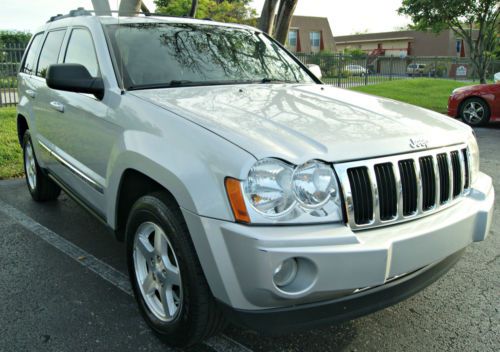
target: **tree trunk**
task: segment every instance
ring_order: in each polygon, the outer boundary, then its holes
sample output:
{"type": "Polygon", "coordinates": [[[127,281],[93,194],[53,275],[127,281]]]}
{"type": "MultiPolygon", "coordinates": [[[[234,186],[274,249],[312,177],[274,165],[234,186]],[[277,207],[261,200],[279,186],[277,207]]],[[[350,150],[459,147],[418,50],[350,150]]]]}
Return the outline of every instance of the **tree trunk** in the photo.
{"type": "Polygon", "coordinates": [[[258,28],[267,33],[272,35],[273,29],[273,23],[274,25],[276,7],[279,0],[266,0],[263,6],[262,12],[259,21],[258,28]]]}
{"type": "Polygon", "coordinates": [[[145,2],[141,1],[141,11],[145,14],[150,14],[150,10],[148,8],[144,3],[145,2]]]}
{"type": "Polygon", "coordinates": [[[285,45],[287,39],[288,33],[292,18],[294,12],[298,2],[298,0],[281,0],[280,3],[277,18],[277,22],[275,35],[275,39],[283,45],[285,45]]]}
{"type": "Polygon", "coordinates": [[[108,0],[92,0],[92,3],[96,16],[110,16],[111,14],[111,9],[108,0]]]}
{"type": "Polygon", "coordinates": [[[196,13],[198,8],[198,0],[192,0],[192,3],[189,15],[189,17],[194,18],[196,17],[196,13]]]}
{"type": "Polygon", "coordinates": [[[141,8],[142,0],[122,0],[120,1],[119,12],[119,16],[134,16],[138,14],[136,13],[139,13],[141,8]]]}

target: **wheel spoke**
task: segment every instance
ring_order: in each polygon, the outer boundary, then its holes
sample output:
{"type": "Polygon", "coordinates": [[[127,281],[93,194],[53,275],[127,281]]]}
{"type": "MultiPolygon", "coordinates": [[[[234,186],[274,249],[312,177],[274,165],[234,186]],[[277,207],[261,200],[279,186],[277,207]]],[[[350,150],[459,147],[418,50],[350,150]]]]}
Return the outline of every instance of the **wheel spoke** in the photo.
{"type": "Polygon", "coordinates": [[[166,287],[168,288],[163,287],[160,291],[160,297],[164,312],[164,313],[168,319],[174,316],[177,310],[177,307],[174,301],[174,298],[172,292],[172,288],[170,287],[166,287]]]}
{"type": "Polygon", "coordinates": [[[143,282],[142,285],[143,291],[145,295],[150,295],[154,293],[156,288],[156,283],[153,276],[152,272],[150,272],[146,277],[143,282]]]}
{"type": "Polygon", "coordinates": [[[136,247],[142,255],[146,260],[146,261],[150,261],[153,258],[154,254],[154,250],[150,244],[148,239],[142,235],[139,235],[137,242],[136,247]]]}
{"type": "Polygon", "coordinates": [[[172,285],[179,286],[181,285],[181,281],[180,274],[178,268],[168,263],[165,267],[165,268],[167,272],[166,276],[166,280],[167,284],[172,285]]]}
{"type": "Polygon", "coordinates": [[[154,250],[155,254],[161,257],[165,255],[166,255],[168,247],[163,231],[157,226],[155,224],[154,229],[155,227],[154,234],[154,250]]]}

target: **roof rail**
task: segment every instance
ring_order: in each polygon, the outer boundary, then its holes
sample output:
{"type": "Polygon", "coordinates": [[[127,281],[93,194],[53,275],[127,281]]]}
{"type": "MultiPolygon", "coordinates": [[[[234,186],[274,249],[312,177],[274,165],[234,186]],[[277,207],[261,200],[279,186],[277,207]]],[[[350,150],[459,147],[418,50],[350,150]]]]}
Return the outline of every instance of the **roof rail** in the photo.
{"type": "Polygon", "coordinates": [[[68,14],[64,15],[62,14],[58,14],[54,16],[50,17],[49,21],[47,22],[52,22],[65,18],[75,17],[82,16],[92,16],[92,12],[84,9],[83,7],[80,7],[75,10],[71,10],[68,14]]]}
{"type": "MultiPolygon", "coordinates": [[[[93,16],[96,12],[93,10],[87,10],[82,7],[80,7],[75,10],[71,10],[68,14],[62,15],[64,14],[58,14],[54,16],[50,17],[47,23],[56,21],[61,19],[74,17],[85,16],[93,16]]],[[[143,15],[147,17],[153,16],[162,17],[172,17],[177,18],[181,17],[186,18],[191,18],[187,15],[181,16],[175,16],[162,13],[154,13],[146,11],[142,11],[140,12],[126,14],[130,16],[133,15],[143,15]]],[[[210,21],[214,20],[210,18],[204,18],[201,20],[210,21]]],[[[118,14],[120,11],[109,11],[113,14],[118,14]]]]}

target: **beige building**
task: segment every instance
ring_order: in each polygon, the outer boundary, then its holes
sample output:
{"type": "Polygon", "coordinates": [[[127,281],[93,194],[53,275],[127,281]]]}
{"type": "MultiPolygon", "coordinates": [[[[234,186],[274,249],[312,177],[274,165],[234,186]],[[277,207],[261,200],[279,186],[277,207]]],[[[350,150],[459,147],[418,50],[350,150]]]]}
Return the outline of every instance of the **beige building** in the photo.
{"type": "Polygon", "coordinates": [[[371,55],[384,56],[395,56],[399,57],[412,56],[435,56],[458,57],[467,57],[469,54],[469,49],[462,38],[458,37],[452,30],[445,30],[438,34],[430,32],[424,32],[408,30],[406,31],[399,31],[379,33],[370,33],[335,37],[337,51],[342,51],[347,48],[354,49],[360,49],[371,55]]]}
{"type": "Polygon", "coordinates": [[[293,16],[286,45],[289,50],[299,53],[311,53],[323,51],[335,51],[335,43],[330,25],[328,19],[325,17],[293,16]]]}

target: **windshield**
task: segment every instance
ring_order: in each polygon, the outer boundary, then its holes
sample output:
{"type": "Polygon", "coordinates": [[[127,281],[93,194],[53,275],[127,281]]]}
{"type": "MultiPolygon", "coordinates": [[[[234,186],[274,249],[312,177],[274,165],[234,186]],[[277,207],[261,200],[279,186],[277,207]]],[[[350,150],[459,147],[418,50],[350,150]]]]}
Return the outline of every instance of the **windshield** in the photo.
{"type": "Polygon", "coordinates": [[[249,30],[221,26],[186,23],[154,23],[115,24],[106,26],[124,83],[125,89],[142,89],[160,87],[205,85],[212,84],[263,83],[281,82],[299,83],[314,83],[313,79],[308,74],[288,53],[263,34],[249,30]]]}

